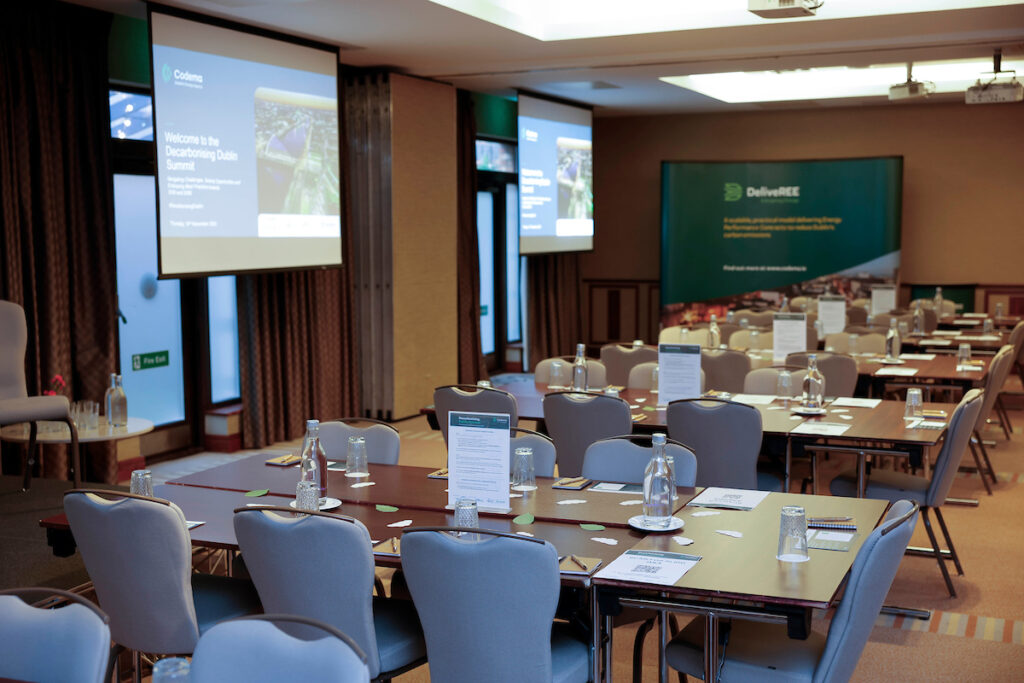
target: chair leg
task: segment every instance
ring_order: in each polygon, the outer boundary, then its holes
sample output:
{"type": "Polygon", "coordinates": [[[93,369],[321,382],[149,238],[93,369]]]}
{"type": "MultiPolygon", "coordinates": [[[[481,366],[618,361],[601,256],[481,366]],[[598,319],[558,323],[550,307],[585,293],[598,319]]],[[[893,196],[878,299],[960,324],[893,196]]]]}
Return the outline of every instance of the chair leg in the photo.
{"type": "Polygon", "coordinates": [[[998,483],[996,475],[989,459],[985,445],[979,432],[975,429],[974,434],[977,441],[977,445],[980,451],[982,459],[986,466],[986,471],[991,478],[993,484],[998,483]]]}
{"type": "Polygon", "coordinates": [[[647,633],[652,630],[654,623],[654,619],[652,618],[645,621],[639,626],[634,640],[633,663],[633,683],[641,683],[642,677],[642,662],[643,646],[647,633]]]}
{"type": "Polygon", "coordinates": [[[936,518],[938,522],[953,561],[959,575],[964,575],[964,572],[943,516],[939,507],[934,508],[936,518]]]}
{"type": "Polygon", "coordinates": [[[32,472],[35,464],[36,454],[38,445],[37,440],[37,431],[38,427],[36,422],[32,421],[30,423],[30,432],[28,448],[23,457],[23,491],[28,491],[30,487],[31,483],[32,472]]]}
{"type": "MultiPolygon", "coordinates": [[[[673,613],[669,616],[670,639],[674,638],[679,634],[680,630],[678,623],[677,615],[673,613]]],[[[686,675],[681,672],[677,672],[679,683],[686,683],[686,675]]]]}
{"type": "Polygon", "coordinates": [[[132,650],[132,679],[133,683],[142,683],[141,668],[142,670],[141,655],[137,650],[132,650]]]}
{"type": "Polygon", "coordinates": [[[984,485],[988,495],[992,495],[992,489],[990,484],[983,471],[983,467],[973,439],[970,439],[968,443],[971,452],[976,465],[976,469],[982,482],[984,485]]]}
{"type": "Polygon", "coordinates": [[[69,418],[65,421],[69,428],[71,440],[69,456],[69,467],[71,470],[72,481],[76,489],[81,487],[81,468],[78,436],[77,429],[72,419],[69,418]]]}
{"type": "Polygon", "coordinates": [[[930,518],[928,513],[929,507],[921,507],[923,521],[938,563],[949,593],[950,597],[956,597],[956,592],[948,572],[935,535],[931,525],[930,518]]]}
{"type": "Polygon", "coordinates": [[[1012,429],[1008,413],[1002,400],[1002,395],[1000,394],[996,399],[995,406],[1000,423],[1006,439],[1011,441],[1012,429]]]}

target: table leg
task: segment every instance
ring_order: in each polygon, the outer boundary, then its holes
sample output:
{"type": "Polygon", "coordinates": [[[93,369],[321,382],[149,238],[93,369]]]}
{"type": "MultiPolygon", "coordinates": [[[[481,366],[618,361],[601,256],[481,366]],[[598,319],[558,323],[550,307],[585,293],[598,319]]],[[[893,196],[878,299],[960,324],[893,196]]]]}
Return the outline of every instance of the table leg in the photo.
{"type": "Polygon", "coordinates": [[[611,673],[613,664],[613,648],[612,637],[614,630],[613,616],[609,615],[605,615],[603,622],[604,632],[602,639],[604,650],[603,671],[606,672],[606,678],[610,681],[612,677],[611,673]]]}
{"type": "Polygon", "coordinates": [[[857,477],[857,498],[864,498],[866,494],[866,454],[862,452],[858,452],[857,477]]]}
{"type": "Polygon", "coordinates": [[[668,679],[668,667],[666,658],[667,632],[667,628],[668,612],[664,610],[659,610],[658,615],[658,663],[659,679],[660,683],[667,683],[668,679]]]}
{"type": "Polygon", "coordinates": [[[607,671],[603,673],[607,678],[601,677],[601,627],[600,612],[598,600],[598,588],[595,584],[590,586],[591,606],[592,636],[592,672],[594,681],[606,681],[610,680],[610,672],[607,671]]]}
{"type": "Polygon", "coordinates": [[[716,683],[718,671],[718,637],[719,629],[718,616],[715,612],[709,611],[706,615],[704,641],[704,679],[705,683],[716,683]]]}
{"type": "Polygon", "coordinates": [[[792,439],[787,435],[786,439],[785,460],[784,491],[786,493],[790,492],[791,478],[792,452],[792,439]]]}

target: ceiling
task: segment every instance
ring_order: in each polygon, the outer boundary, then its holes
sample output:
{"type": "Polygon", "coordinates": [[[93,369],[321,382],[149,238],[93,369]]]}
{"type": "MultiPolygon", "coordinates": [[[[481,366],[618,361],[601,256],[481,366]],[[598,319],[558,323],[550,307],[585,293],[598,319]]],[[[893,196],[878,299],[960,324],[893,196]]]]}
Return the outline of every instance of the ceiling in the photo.
{"type": "MultiPolygon", "coordinates": [[[[605,37],[542,41],[425,0],[170,0],[167,4],[341,46],[340,62],[360,67],[386,67],[404,73],[444,81],[469,90],[506,95],[524,89],[594,105],[597,116],[885,104],[886,98],[870,97],[792,102],[730,104],[657,80],[661,77],[721,72],[800,69],[818,66],[867,66],[873,64],[991,56],[993,48],[1000,47],[1006,59],[1024,56],[1024,3],[916,13],[829,19],[823,8],[817,17],[792,21],[761,20],[747,25],[605,37]]],[[[146,5],[140,0],[73,0],[83,4],[144,18],[146,5]]],[[[933,95],[929,101],[963,101],[961,94],[933,95]]]]}

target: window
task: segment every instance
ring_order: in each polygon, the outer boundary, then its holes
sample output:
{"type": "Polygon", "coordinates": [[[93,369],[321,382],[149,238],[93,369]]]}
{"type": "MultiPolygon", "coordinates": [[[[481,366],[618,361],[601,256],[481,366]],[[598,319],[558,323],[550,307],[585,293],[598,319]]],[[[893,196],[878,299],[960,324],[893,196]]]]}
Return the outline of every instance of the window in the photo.
{"type": "Polygon", "coordinates": [[[141,94],[118,90],[109,90],[109,97],[111,137],[124,140],[153,141],[152,97],[146,94],[141,94]]]}
{"type": "Polygon", "coordinates": [[[239,345],[235,275],[207,277],[210,374],[210,403],[216,403],[240,399],[239,345]]]}

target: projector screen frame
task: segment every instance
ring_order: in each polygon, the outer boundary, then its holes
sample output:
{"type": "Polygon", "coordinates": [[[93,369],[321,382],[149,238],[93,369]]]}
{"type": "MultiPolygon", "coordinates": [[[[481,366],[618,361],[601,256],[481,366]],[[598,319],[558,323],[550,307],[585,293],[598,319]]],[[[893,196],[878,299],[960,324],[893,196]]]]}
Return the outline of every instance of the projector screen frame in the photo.
{"type": "Polygon", "coordinates": [[[549,102],[554,104],[571,107],[588,111],[591,116],[591,143],[593,147],[593,120],[594,106],[592,105],[552,95],[540,93],[519,87],[516,91],[516,102],[517,106],[516,119],[517,124],[516,139],[517,167],[516,174],[519,187],[519,200],[520,204],[517,216],[519,220],[518,231],[520,254],[525,257],[558,254],[590,253],[595,250],[596,230],[596,220],[590,238],[590,248],[586,249],[552,250],[532,251],[524,252],[522,248],[523,244],[522,223],[522,202],[523,196],[521,179],[522,167],[522,145],[520,141],[519,120],[519,97],[523,95],[535,99],[549,102]]]}
{"type": "Polygon", "coordinates": [[[146,9],[150,83],[150,94],[152,99],[154,138],[152,142],[153,158],[152,169],[156,182],[157,280],[200,278],[227,275],[241,275],[339,269],[344,267],[346,217],[348,212],[345,202],[348,198],[343,177],[344,170],[341,164],[341,149],[344,142],[341,103],[341,82],[340,47],[332,44],[202,13],[154,2],[146,2],[146,9]],[[338,104],[339,178],[339,193],[343,202],[340,208],[341,232],[339,239],[339,259],[338,263],[262,268],[208,270],[184,273],[165,274],[163,268],[162,249],[160,188],[157,151],[158,114],[155,65],[153,58],[153,31],[152,16],[154,12],[199,23],[270,39],[331,53],[334,57],[335,96],[338,104]]]}

